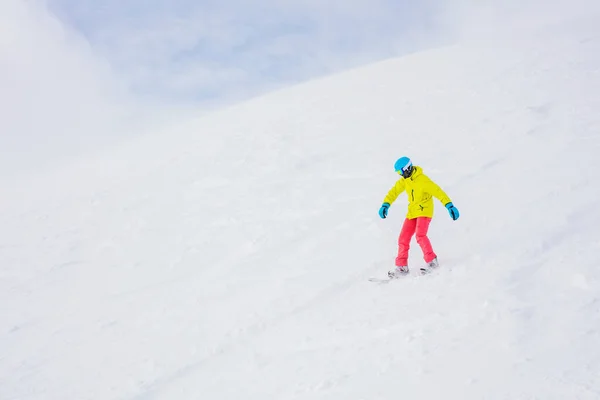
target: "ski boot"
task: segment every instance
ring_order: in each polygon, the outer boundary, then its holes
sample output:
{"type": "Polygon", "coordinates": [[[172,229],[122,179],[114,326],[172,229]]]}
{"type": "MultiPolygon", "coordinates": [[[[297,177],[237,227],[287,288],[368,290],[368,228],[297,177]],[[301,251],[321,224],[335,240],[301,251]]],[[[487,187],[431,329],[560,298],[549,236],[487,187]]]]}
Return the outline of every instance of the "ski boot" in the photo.
{"type": "Polygon", "coordinates": [[[409,274],[409,270],[408,266],[396,266],[396,268],[388,272],[388,277],[391,279],[396,279],[409,274]]]}
{"type": "Polygon", "coordinates": [[[430,273],[434,270],[439,267],[439,263],[436,256],[436,258],[434,259],[425,266],[420,268],[420,271],[422,275],[425,275],[430,273]]]}

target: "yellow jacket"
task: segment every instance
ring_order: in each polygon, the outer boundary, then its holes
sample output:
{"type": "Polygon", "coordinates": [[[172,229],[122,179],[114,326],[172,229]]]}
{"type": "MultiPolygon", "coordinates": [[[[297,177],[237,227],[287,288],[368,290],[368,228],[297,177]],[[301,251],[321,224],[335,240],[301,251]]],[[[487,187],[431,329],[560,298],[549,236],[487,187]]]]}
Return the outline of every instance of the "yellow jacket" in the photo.
{"type": "Polygon", "coordinates": [[[403,191],[407,192],[409,202],[408,211],[406,218],[411,219],[419,217],[433,217],[434,209],[433,197],[436,197],[441,203],[445,205],[451,202],[450,198],[447,195],[439,186],[423,173],[422,168],[415,166],[414,171],[410,178],[400,178],[392,188],[390,189],[383,202],[391,205],[403,191]]]}

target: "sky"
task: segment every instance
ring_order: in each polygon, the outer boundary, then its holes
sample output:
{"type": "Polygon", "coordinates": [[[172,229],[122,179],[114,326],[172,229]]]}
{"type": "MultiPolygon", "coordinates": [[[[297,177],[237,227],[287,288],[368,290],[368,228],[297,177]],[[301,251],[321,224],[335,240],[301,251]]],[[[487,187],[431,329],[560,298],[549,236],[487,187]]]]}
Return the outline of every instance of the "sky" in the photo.
{"type": "Polygon", "coordinates": [[[135,92],[146,96],[167,98],[178,101],[218,102],[234,100],[384,58],[413,51],[424,46],[424,34],[431,36],[439,27],[434,18],[435,1],[418,2],[408,0],[300,1],[268,0],[259,2],[253,1],[133,0],[126,2],[115,0],[49,0],[49,10],[85,38],[103,58],[108,59],[115,69],[125,77],[135,92]]]}
{"type": "Polygon", "coordinates": [[[107,60],[132,91],[145,97],[206,105],[236,101],[270,90],[379,60],[452,43],[465,36],[475,37],[508,21],[517,24],[519,16],[530,22],[547,13],[551,15],[553,6],[566,1],[514,0],[498,2],[487,0],[267,0],[256,1],[244,0],[48,0],[48,11],[89,43],[98,57],[107,60]]]}
{"type": "Polygon", "coordinates": [[[3,0],[0,6],[0,176],[44,165],[46,160],[66,160],[73,156],[108,147],[125,137],[139,134],[185,116],[234,103],[284,87],[381,60],[506,30],[513,23],[529,24],[542,18],[563,15],[566,8],[597,7],[592,0],[560,0],[550,3],[539,0],[513,0],[501,2],[470,0],[329,0],[264,0],[260,2],[244,0],[217,1],[205,0],[3,0]]]}

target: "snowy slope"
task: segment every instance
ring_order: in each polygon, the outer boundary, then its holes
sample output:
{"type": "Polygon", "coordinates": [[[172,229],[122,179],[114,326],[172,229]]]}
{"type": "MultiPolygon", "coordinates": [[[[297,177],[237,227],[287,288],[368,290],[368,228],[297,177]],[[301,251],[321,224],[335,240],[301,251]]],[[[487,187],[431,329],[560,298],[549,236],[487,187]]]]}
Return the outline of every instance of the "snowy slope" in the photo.
{"type": "MultiPolygon", "coordinates": [[[[160,132],[59,172],[48,172],[16,185],[5,185],[0,200],[0,399],[425,399],[600,399],[600,211],[597,206],[600,139],[600,18],[593,17],[552,25],[516,42],[511,39],[462,44],[388,61],[278,92],[160,132]],[[369,276],[383,276],[394,263],[396,236],[405,213],[406,199],[398,199],[386,221],[376,215],[383,196],[396,180],[392,165],[400,155],[408,155],[447,191],[462,213],[459,221],[452,222],[438,202],[430,236],[444,268],[435,276],[410,278],[384,286],[367,282],[369,276]]],[[[410,261],[414,267],[421,262],[416,246],[410,261]]]]}

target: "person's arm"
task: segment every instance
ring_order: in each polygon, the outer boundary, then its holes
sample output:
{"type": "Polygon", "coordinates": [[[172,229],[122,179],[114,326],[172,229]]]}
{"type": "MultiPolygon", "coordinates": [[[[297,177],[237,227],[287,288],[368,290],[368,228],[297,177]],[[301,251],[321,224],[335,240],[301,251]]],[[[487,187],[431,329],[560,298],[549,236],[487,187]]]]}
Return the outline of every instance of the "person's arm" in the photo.
{"type": "Polygon", "coordinates": [[[386,203],[391,205],[397,198],[405,189],[405,184],[404,179],[399,179],[396,183],[388,192],[383,201],[383,203],[386,203]]]}
{"type": "Polygon", "coordinates": [[[428,177],[423,177],[426,178],[424,187],[425,191],[429,193],[436,198],[445,206],[449,203],[451,203],[451,200],[447,194],[434,182],[428,177]]]}
{"type": "Polygon", "coordinates": [[[382,205],[379,211],[380,217],[385,219],[387,216],[388,210],[390,206],[404,190],[405,186],[404,179],[399,179],[394,186],[390,189],[388,193],[385,197],[382,205]]]}
{"type": "Polygon", "coordinates": [[[447,209],[451,218],[454,220],[458,219],[460,214],[457,208],[453,204],[451,200],[448,196],[437,184],[427,177],[426,176],[425,186],[425,190],[430,193],[440,201],[447,209]]]}

